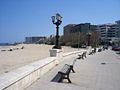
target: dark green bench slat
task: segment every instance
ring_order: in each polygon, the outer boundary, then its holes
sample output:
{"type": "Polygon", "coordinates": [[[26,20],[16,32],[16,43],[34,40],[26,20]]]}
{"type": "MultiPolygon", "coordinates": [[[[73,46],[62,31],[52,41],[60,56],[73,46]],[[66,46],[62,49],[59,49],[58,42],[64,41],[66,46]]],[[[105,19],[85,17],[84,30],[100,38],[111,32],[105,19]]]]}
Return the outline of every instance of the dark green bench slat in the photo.
{"type": "Polygon", "coordinates": [[[61,78],[62,78],[61,74],[57,73],[55,77],[50,81],[55,82],[60,82],[61,78]]]}

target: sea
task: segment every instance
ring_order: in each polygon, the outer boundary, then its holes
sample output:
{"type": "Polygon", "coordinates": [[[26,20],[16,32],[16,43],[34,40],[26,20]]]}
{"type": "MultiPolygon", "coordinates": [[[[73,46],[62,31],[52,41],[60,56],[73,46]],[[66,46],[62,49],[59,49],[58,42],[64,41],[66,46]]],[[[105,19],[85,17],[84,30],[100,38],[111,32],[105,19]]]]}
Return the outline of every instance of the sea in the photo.
{"type": "Polygon", "coordinates": [[[0,43],[0,49],[5,49],[9,48],[12,44],[6,43],[0,43]]]}

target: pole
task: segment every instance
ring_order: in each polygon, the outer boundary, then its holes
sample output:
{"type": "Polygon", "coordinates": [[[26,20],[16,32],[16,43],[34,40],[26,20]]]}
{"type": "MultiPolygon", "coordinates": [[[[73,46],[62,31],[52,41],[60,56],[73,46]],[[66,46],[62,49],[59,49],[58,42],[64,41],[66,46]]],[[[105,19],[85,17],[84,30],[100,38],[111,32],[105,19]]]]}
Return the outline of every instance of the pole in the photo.
{"type": "Polygon", "coordinates": [[[90,46],[90,35],[88,33],[88,46],[90,46]]]}
{"type": "Polygon", "coordinates": [[[59,44],[59,25],[56,24],[56,37],[55,46],[52,48],[57,49],[61,49],[61,46],[59,44]]]}
{"type": "Polygon", "coordinates": [[[59,48],[59,32],[58,29],[59,31],[59,26],[57,24],[56,29],[56,47],[59,48]]]}

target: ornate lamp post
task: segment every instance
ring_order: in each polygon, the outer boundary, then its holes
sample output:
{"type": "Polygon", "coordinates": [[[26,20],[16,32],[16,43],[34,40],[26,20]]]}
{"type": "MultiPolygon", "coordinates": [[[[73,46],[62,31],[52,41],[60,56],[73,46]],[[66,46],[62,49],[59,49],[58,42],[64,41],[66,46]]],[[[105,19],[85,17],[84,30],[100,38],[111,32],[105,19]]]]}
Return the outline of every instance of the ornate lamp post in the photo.
{"type": "Polygon", "coordinates": [[[57,17],[53,16],[51,17],[52,19],[53,24],[57,25],[56,26],[56,39],[55,46],[53,46],[53,49],[61,49],[61,47],[59,43],[59,26],[62,22],[62,18],[60,14],[57,13],[56,16],[57,17]],[[58,21],[55,22],[55,17],[56,19],[58,21]]]}
{"type": "Polygon", "coordinates": [[[91,34],[90,32],[87,33],[88,41],[88,46],[90,46],[90,42],[91,34]]]}

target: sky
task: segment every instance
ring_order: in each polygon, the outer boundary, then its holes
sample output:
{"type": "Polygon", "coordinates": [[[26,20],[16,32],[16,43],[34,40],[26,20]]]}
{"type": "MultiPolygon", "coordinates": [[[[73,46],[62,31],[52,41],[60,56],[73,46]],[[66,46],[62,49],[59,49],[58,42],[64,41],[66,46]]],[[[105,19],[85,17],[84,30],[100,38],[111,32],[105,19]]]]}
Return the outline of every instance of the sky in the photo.
{"type": "Polygon", "coordinates": [[[63,17],[62,20],[62,24],[61,24],[59,29],[60,35],[63,35],[63,27],[68,24],[76,24],[85,23],[87,22],[93,24],[100,24],[111,23],[115,23],[116,20],[120,20],[120,0],[0,0],[0,43],[8,43],[24,41],[25,39],[25,37],[38,36],[44,36],[55,35],[56,31],[56,26],[52,23],[51,16],[56,15],[56,13],[58,13],[63,17]]]}

